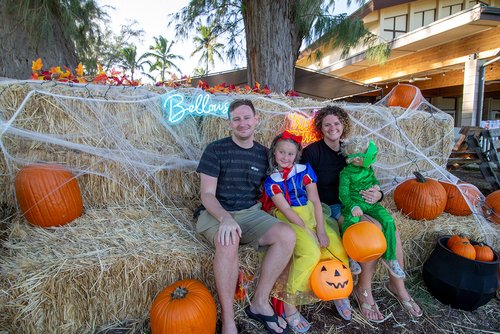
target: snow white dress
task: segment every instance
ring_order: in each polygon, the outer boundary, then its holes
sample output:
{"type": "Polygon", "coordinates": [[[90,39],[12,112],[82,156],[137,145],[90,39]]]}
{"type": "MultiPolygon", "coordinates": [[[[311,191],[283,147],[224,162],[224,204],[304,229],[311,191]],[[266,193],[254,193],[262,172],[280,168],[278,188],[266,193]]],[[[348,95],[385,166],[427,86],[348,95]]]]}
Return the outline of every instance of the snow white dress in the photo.
{"type": "Polygon", "coordinates": [[[317,263],[321,260],[336,258],[341,261],[348,267],[348,257],[343,247],[337,224],[328,214],[324,214],[325,231],[330,241],[328,248],[321,248],[316,236],[316,223],[313,203],[307,200],[306,185],[317,182],[317,178],[311,166],[307,164],[295,164],[291,169],[285,181],[281,172],[277,171],[268,176],[264,183],[264,189],[269,198],[281,193],[285,196],[291,207],[305,223],[308,230],[290,222],[280,211],[275,209],[271,213],[284,222],[288,223],[294,230],[296,234],[296,242],[288,274],[278,280],[275,291],[276,297],[290,304],[297,305],[312,303],[319,300],[311,290],[309,279],[317,263]]]}

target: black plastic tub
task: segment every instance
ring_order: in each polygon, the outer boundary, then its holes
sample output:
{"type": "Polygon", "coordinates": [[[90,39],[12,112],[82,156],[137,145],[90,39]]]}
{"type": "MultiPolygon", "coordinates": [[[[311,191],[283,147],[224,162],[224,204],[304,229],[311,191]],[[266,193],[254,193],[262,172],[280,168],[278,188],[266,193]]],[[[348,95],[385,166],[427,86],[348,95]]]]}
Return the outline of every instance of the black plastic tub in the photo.
{"type": "MultiPolygon", "coordinates": [[[[447,248],[446,243],[451,236],[448,235],[439,237],[435,248],[423,266],[423,280],[431,294],[441,302],[455,308],[470,311],[474,310],[485,304],[491,299],[495,297],[498,283],[498,267],[500,262],[498,254],[494,251],[494,260],[490,262],[471,260],[456,254],[447,248]]],[[[473,245],[479,244],[471,240],[470,243],[473,245]]]]}

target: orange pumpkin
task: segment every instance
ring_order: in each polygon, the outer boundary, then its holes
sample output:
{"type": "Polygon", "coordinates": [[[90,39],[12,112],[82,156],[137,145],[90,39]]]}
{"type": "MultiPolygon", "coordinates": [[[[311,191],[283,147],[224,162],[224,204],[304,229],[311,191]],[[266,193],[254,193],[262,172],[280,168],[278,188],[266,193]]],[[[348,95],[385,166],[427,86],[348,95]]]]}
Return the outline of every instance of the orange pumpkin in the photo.
{"type": "Polygon", "coordinates": [[[380,228],[371,222],[363,221],[349,226],[345,231],[342,237],[342,241],[344,248],[351,259],[360,262],[369,262],[377,259],[385,253],[387,246],[385,237],[380,228]]]}
{"type": "Polygon", "coordinates": [[[61,226],[70,222],[80,216],[83,211],[83,206],[80,189],[77,181],[72,173],[61,165],[50,165],[34,164],[22,168],[17,174],[15,180],[15,187],[16,197],[20,208],[26,218],[31,224],[43,227],[61,226]]]}
{"type": "Polygon", "coordinates": [[[215,333],[216,327],[217,312],[215,302],[210,292],[202,282],[194,279],[185,279],[187,280],[178,281],[163,289],[155,299],[151,307],[150,314],[150,321],[151,329],[153,334],[182,334],[215,333]]]}
{"type": "Polygon", "coordinates": [[[484,210],[485,216],[487,219],[497,224],[500,224],[500,190],[496,190],[488,195],[486,198],[484,210]]]}
{"type": "Polygon", "coordinates": [[[469,243],[469,239],[460,234],[456,235],[454,235],[449,238],[447,242],[447,247],[451,250],[452,247],[455,243],[460,242],[465,242],[469,243]]]}
{"type": "Polygon", "coordinates": [[[397,186],[394,192],[394,200],[397,208],[412,219],[419,220],[432,220],[439,216],[444,210],[446,206],[447,198],[446,190],[444,188],[439,182],[433,179],[426,179],[418,172],[414,172],[416,178],[407,180],[397,186]]]}
{"type": "Polygon", "coordinates": [[[479,243],[479,244],[473,246],[476,252],[476,255],[475,260],[479,261],[490,262],[494,260],[494,253],[492,249],[488,246],[483,243],[479,243]]]}
{"type": "Polygon", "coordinates": [[[311,288],[317,297],[322,300],[333,300],[346,298],[351,294],[353,287],[352,275],[349,269],[341,262],[335,259],[330,260],[320,261],[312,272],[310,279],[311,288]]]}
{"type": "Polygon", "coordinates": [[[476,256],[476,252],[473,246],[468,242],[457,242],[452,246],[451,251],[454,253],[463,257],[473,260],[475,260],[476,256]]]}
{"type": "Polygon", "coordinates": [[[471,209],[467,201],[474,206],[479,202],[481,197],[481,193],[478,188],[471,184],[467,183],[460,183],[457,185],[446,182],[440,182],[446,191],[447,195],[447,202],[444,211],[453,215],[460,216],[466,216],[472,213],[471,209]]]}
{"type": "Polygon", "coordinates": [[[421,94],[419,89],[415,86],[407,84],[398,84],[392,89],[388,95],[387,102],[387,106],[399,106],[404,108],[408,108],[414,100],[417,105],[421,100],[421,94]]]}

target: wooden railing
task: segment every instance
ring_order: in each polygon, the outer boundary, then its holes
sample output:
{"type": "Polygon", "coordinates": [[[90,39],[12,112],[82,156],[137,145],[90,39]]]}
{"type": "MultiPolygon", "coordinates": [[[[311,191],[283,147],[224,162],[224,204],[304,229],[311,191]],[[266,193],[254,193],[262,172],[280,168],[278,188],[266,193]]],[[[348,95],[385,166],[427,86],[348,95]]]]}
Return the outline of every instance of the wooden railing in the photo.
{"type": "Polygon", "coordinates": [[[500,129],[485,129],[478,127],[463,127],[460,131],[461,135],[455,147],[448,160],[448,168],[455,168],[474,163],[478,164],[481,172],[486,181],[491,185],[492,190],[500,189],[500,179],[498,174],[500,171],[500,129]]]}

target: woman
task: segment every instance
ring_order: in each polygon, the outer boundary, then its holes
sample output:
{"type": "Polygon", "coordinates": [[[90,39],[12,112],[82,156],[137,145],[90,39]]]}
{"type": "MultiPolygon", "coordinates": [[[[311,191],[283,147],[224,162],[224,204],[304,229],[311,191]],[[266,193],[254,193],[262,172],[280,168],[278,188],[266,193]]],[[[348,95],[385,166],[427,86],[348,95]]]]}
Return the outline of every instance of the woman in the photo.
{"type": "MultiPolygon", "coordinates": [[[[301,163],[310,163],[318,178],[317,185],[320,200],[331,208],[331,217],[335,218],[341,225],[342,220],[341,213],[341,204],[339,198],[339,176],[341,171],[346,165],[345,159],[340,150],[341,140],[349,135],[351,128],[351,124],[348,114],[341,108],[337,106],[326,106],[317,112],[314,119],[314,127],[321,140],[311,144],[304,149],[301,163]]],[[[358,283],[354,288],[353,293],[359,305],[363,316],[369,321],[379,323],[385,320],[383,315],[379,310],[371,291],[372,278],[376,268],[377,260],[369,262],[361,263],[361,272],[358,278],[358,283]]],[[[386,291],[396,299],[411,316],[419,317],[424,313],[411,297],[405,287],[403,279],[389,275],[389,280],[385,286],[386,291]]],[[[363,198],[368,203],[374,203],[382,200],[383,192],[374,187],[360,192],[363,198]]],[[[403,268],[403,252],[399,232],[396,232],[396,258],[403,268]]],[[[363,220],[368,220],[380,227],[379,223],[365,216],[363,220]]]]}

